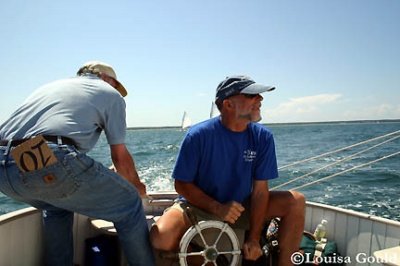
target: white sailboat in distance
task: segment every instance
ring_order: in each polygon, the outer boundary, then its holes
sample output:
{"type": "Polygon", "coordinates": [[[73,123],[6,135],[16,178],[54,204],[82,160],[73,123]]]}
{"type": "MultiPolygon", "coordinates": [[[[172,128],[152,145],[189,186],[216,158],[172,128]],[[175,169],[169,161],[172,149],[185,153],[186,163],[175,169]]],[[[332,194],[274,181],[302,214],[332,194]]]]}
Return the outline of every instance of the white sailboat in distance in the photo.
{"type": "Polygon", "coordinates": [[[210,113],[210,118],[212,118],[220,115],[220,113],[214,101],[213,103],[212,101],[210,113]]]}
{"type": "Polygon", "coordinates": [[[181,129],[184,130],[188,128],[192,125],[192,122],[188,115],[186,111],[185,110],[182,118],[181,129]]]}

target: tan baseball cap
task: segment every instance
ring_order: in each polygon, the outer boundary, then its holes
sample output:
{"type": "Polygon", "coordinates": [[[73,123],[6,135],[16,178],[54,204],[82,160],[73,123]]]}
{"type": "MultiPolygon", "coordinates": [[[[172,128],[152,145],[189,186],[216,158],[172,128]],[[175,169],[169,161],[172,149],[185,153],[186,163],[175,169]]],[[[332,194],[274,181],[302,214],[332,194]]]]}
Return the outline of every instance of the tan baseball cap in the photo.
{"type": "Polygon", "coordinates": [[[77,75],[81,75],[86,73],[99,74],[103,73],[112,78],[116,81],[117,85],[116,89],[124,98],[127,94],[127,91],[123,85],[117,80],[117,78],[116,74],[114,70],[110,65],[100,61],[91,61],[87,62],[78,70],[77,75]]]}

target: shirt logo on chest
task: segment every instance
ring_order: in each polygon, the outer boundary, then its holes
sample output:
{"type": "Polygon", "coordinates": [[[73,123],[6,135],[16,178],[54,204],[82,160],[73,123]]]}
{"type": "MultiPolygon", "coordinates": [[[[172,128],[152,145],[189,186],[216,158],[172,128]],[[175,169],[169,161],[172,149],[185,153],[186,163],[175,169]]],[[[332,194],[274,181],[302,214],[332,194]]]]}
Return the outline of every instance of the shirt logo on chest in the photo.
{"type": "Polygon", "coordinates": [[[253,151],[249,149],[248,149],[244,151],[243,156],[245,162],[252,162],[256,157],[257,152],[255,151],[253,151]]]}

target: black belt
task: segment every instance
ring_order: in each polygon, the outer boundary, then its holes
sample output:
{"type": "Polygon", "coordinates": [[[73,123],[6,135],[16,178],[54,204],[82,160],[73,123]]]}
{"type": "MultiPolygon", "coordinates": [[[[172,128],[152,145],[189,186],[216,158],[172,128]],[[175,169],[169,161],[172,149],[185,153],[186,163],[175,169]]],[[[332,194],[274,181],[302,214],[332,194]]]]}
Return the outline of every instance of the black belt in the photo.
{"type": "MultiPolygon", "coordinates": [[[[47,135],[42,135],[46,141],[56,143],[57,145],[58,141],[58,137],[57,136],[47,135]]],[[[75,142],[71,139],[66,137],[61,137],[61,140],[62,144],[71,145],[75,146],[75,142]]],[[[16,140],[12,140],[10,146],[13,147],[17,146],[30,139],[18,139],[16,140]]],[[[7,146],[9,142],[9,140],[0,140],[0,146],[7,146]]]]}

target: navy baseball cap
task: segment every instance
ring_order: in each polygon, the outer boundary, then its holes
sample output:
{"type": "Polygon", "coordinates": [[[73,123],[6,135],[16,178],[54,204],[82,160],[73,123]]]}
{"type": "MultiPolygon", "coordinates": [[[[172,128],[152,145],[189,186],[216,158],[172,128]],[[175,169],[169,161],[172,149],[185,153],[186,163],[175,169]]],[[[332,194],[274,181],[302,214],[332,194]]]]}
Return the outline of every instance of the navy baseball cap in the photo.
{"type": "Polygon", "coordinates": [[[267,86],[257,83],[249,77],[241,75],[236,76],[232,76],[228,77],[219,84],[216,90],[216,95],[215,102],[222,101],[228,97],[240,94],[259,94],[267,91],[271,91],[276,88],[272,86],[267,86]]]}

